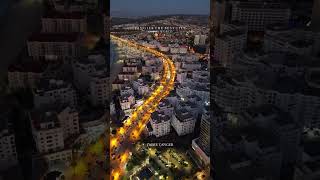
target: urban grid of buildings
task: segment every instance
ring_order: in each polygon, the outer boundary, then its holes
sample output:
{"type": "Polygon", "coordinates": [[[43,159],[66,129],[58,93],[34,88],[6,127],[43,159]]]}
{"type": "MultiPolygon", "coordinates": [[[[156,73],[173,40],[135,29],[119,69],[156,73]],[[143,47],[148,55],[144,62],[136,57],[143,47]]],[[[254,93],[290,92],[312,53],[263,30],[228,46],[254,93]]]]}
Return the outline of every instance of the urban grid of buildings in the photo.
{"type": "MultiPolygon", "coordinates": [[[[311,180],[319,178],[319,148],[319,104],[319,60],[320,56],[318,20],[319,1],[314,1],[313,10],[310,21],[300,22],[296,19],[297,11],[292,4],[281,2],[257,1],[213,1],[212,8],[218,10],[210,16],[213,20],[212,28],[215,34],[211,39],[213,43],[212,65],[211,104],[212,114],[211,149],[213,170],[217,179],[278,179],[311,180]]],[[[306,5],[302,2],[296,6],[306,5]]]]}
{"type": "MultiPolygon", "coordinates": [[[[211,0],[211,12],[202,25],[198,16],[181,16],[176,15],[138,21],[132,18],[129,23],[117,23],[117,17],[110,18],[106,12],[102,11],[98,0],[81,1],[71,0],[48,0],[41,18],[41,29],[31,34],[25,42],[25,49],[7,69],[7,86],[5,91],[11,99],[0,103],[0,172],[7,172],[26,157],[30,156],[33,163],[33,174],[35,179],[64,178],[80,178],[94,179],[98,177],[109,178],[107,172],[114,161],[125,161],[125,174],[135,179],[164,179],[168,177],[206,179],[210,178],[232,180],[236,179],[255,180],[316,180],[320,178],[320,19],[320,1],[306,2],[290,2],[258,0],[211,0]],[[155,90],[165,72],[164,59],[110,38],[108,33],[165,55],[174,63],[176,75],[173,89],[159,104],[143,126],[143,133],[137,143],[119,144],[114,151],[130,151],[128,157],[109,152],[109,138],[122,131],[121,127],[127,124],[136,111],[155,90]],[[99,35],[92,33],[91,20],[93,11],[98,11],[101,28],[99,35]],[[31,142],[31,150],[24,153],[26,142],[31,142]],[[163,145],[159,150],[155,145],[163,145]],[[110,40],[111,48],[107,46],[110,40]]],[[[2,178],[12,177],[8,174],[2,178]]]]}

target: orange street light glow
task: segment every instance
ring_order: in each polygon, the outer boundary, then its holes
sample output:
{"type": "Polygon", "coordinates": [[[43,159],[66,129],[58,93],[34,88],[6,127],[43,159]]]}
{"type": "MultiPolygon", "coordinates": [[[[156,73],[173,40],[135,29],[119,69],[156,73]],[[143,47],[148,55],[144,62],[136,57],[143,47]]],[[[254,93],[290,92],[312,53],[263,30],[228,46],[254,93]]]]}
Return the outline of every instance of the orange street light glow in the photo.
{"type": "MultiPolygon", "coordinates": [[[[162,77],[158,79],[161,80],[159,85],[150,93],[148,98],[141,105],[137,107],[131,115],[131,117],[126,120],[123,127],[119,128],[117,136],[124,135],[127,129],[129,132],[132,128],[132,132],[130,134],[130,138],[133,142],[139,139],[141,134],[149,120],[152,114],[157,108],[162,99],[166,97],[173,88],[174,86],[175,77],[176,73],[174,64],[169,57],[162,53],[161,53],[154,49],[147,47],[138,44],[133,41],[125,39],[111,35],[111,37],[127,45],[142,51],[150,53],[157,57],[163,61],[163,69],[162,77]]],[[[123,164],[127,162],[129,157],[129,150],[127,150],[123,153],[119,152],[118,161],[113,168],[119,171],[113,171],[112,175],[113,179],[118,179],[122,176],[123,172],[118,170],[122,168],[123,164]]],[[[115,146],[119,144],[120,137],[111,140],[111,146],[115,146]]]]}
{"type": "Polygon", "coordinates": [[[125,131],[126,130],[122,127],[120,127],[119,131],[120,135],[124,135],[125,131]]]}
{"type": "Polygon", "coordinates": [[[113,138],[111,141],[111,147],[113,147],[117,146],[118,142],[116,138],[113,138]]]}
{"type": "Polygon", "coordinates": [[[120,158],[121,163],[127,162],[126,161],[128,158],[128,153],[123,154],[120,158]]]}

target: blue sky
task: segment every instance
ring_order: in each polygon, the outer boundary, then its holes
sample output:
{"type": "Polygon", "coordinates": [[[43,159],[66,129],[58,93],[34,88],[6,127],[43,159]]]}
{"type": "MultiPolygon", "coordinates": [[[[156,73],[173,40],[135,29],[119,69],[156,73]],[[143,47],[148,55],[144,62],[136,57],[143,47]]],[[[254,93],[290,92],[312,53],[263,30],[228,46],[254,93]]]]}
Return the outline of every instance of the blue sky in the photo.
{"type": "Polygon", "coordinates": [[[111,0],[111,16],[143,16],[154,15],[175,14],[209,14],[210,8],[210,0],[111,0]]]}

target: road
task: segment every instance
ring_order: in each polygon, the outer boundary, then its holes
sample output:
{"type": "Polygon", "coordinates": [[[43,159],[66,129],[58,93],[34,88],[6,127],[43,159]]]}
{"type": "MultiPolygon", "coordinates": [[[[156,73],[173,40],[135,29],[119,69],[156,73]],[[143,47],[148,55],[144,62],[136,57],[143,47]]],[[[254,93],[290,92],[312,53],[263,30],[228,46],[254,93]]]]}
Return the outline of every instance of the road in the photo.
{"type": "Polygon", "coordinates": [[[161,59],[163,63],[163,68],[162,77],[159,84],[145,101],[138,107],[133,111],[131,116],[125,121],[124,126],[118,129],[116,135],[112,136],[110,141],[111,165],[111,179],[116,180],[120,179],[125,173],[125,165],[129,159],[130,153],[134,143],[138,140],[146,125],[148,123],[152,113],[156,110],[159,104],[164,98],[168,96],[170,92],[174,87],[176,72],[174,64],[170,58],[164,54],[154,49],[149,48],[138,44],[134,42],[127,40],[111,35],[112,39],[124,44],[128,46],[134,47],[138,49],[147,53],[150,53],[161,59]]]}
{"type": "MultiPolygon", "coordinates": [[[[133,112],[129,119],[127,119],[125,125],[117,130],[116,136],[112,137],[110,141],[111,154],[115,153],[113,157],[119,157],[111,161],[112,173],[111,179],[115,180],[120,178],[124,171],[124,166],[129,158],[130,150],[133,146],[132,143],[137,141],[145,126],[149,120],[151,113],[155,111],[161,100],[167,96],[174,86],[175,77],[176,73],[174,65],[170,58],[157,51],[117,37],[112,36],[113,39],[120,41],[125,44],[153,54],[163,60],[163,75],[159,85],[151,94],[149,98],[133,112]]],[[[98,141],[88,147],[82,155],[82,156],[76,159],[74,163],[64,172],[66,179],[77,180],[87,179],[87,177],[93,169],[97,166],[96,161],[105,158],[105,153],[108,145],[105,142],[109,142],[107,134],[103,134],[98,140],[98,141]]],[[[105,173],[103,176],[104,180],[108,179],[109,175],[105,173]]]]}

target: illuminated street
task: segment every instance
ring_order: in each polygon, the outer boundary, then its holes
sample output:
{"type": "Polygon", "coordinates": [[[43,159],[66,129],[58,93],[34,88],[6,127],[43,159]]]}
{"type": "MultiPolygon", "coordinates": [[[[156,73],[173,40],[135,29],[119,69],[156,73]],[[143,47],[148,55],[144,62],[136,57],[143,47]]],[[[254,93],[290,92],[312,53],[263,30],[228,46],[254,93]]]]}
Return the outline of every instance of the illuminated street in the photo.
{"type": "Polygon", "coordinates": [[[111,179],[115,180],[120,178],[124,174],[125,168],[124,168],[130,154],[130,150],[132,147],[133,142],[139,140],[141,134],[149,120],[151,115],[156,109],[159,104],[169,93],[173,89],[174,85],[175,77],[176,73],[174,64],[171,59],[162,53],[158,51],[138,44],[112,35],[112,39],[117,41],[128,46],[134,47],[138,49],[147,53],[150,53],[161,59],[163,63],[163,71],[160,83],[154,90],[148,98],[138,107],[133,111],[131,116],[126,120],[124,126],[118,129],[116,135],[111,137],[110,145],[111,151],[111,163],[112,171],[111,179]]]}

